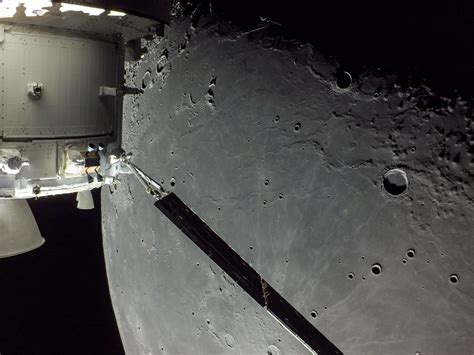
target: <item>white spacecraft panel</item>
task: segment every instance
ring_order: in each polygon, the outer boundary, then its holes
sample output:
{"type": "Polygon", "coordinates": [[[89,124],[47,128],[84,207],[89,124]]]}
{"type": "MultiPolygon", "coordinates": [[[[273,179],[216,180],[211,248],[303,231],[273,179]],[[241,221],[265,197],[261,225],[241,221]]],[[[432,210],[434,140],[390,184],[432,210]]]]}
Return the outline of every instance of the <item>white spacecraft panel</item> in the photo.
{"type": "Polygon", "coordinates": [[[36,179],[40,180],[45,179],[56,179],[58,174],[57,159],[57,145],[55,141],[51,142],[34,142],[25,146],[24,152],[28,157],[30,164],[22,168],[20,175],[21,177],[25,177],[29,179],[36,179]]]}
{"type": "Polygon", "coordinates": [[[9,26],[4,28],[4,38],[0,45],[1,75],[1,129],[4,138],[12,139],[33,138],[59,138],[104,135],[112,133],[115,110],[115,97],[100,98],[98,94],[100,86],[116,87],[117,67],[117,52],[114,44],[86,39],[78,37],[54,34],[35,27],[25,27],[9,26]],[[33,98],[28,95],[28,86],[31,82],[44,85],[40,98],[33,98]]]}

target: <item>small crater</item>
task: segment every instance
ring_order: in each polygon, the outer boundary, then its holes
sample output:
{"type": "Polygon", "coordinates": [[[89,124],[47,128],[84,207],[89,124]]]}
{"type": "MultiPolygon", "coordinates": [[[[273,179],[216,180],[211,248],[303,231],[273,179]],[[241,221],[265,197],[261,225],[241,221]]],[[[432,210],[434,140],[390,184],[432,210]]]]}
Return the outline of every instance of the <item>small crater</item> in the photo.
{"type": "Polygon", "coordinates": [[[210,87],[207,92],[207,97],[208,101],[213,101],[214,99],[214,93],[212,89],[210,87]]]}
{"type": "Polygon", "coordinates": [[[157,65],[156,70],[157,74],[161,74],[168,60],[168,53],[167,49],[165,49],[159,59],[157,63],[157,65]]]}
{"type": "Polygon", "coordinates": [[[216,81],[217,79],[214,75],[211,79],[209,86],[210,87],[216,86],[216,81]]]}
{"type": "Polygon", "coordinates": [[[391,195],[396,196],[401,194],[407,190],[408,186],[408,179],[406,174],[403,170],[399,169],[391,169],[384,175],[383,180],[383,186],[386,192],[391,195]]]}
{"type": "Polygon", "coordinates": [[[373,264],[371,268],[371,272],[375,275],[380,275],[382,271],[382,268],[380,264],[376,263],[377,264],[373,264]]]}
{"type": "Polygon", "coordinates": [[[175,187],[176,183],[176,179],[174,177],[170,179],[170,185],[171,187],[175,187]]]}
{"type": "Polygon", "coordinates": [[[403,258],[401,262],[404,264],[408,263],[407,262],[407,259],[403,258]]]}
{"type": "Polygon", "coordinates": [[[318,314],[315,310],[312,310],[310,313],[311,317],[313,318],[317,318],[318,314]]]}
{"type": "Polygon", "coordinates": [[[265,180],[264,185],[267,186],[269,185],[269,180],[267,180],[269,179],[265,180]]]}
{"type": "Polygon", "coordinates": [[[459,278],[457,274],[451,274],[449,277],[449,279],[450,283],[455,284],[457,284],[459,282],[459,278]]]}
{"type": "Polygon", "coordinates": [[[152,79],[151,74],[152,73],[148,70],[144,75],[142,81],[142,89],[146,89],[150,87],[152,79]]]}
{"type": "Polygon", "coordinates": [[[294,130],[295,132],[299,132],[301,128],[301,122],[300,124],[299,122],[294,125],[294,130]]]}
{"type": "Polygon", "coordinates": [[[279,197],[278,197],[281,201],[283,198],[283,194],[279,194],[279,197]]]}
{"type": "Polygon", "coordinates": [[[226,334],[224,337],[225,342],[227,345],[228,346],[232,348],[235,344],[235,340],[233,336],[229,334],[226,334]]]}
{"type": "Polygon", "coordinates": [[[353,280],[355,278],[355,274],[352,272],[350,272],[347,277],[349,278],[347,279],[353,280]]]}
{"type": "Polygon", "coordinates": [[[214,97],[214,93],[212,89],[210,88],[209,88],[205,96],[206,99],[209,105],[212,109],[216,109],[216,107],[214,97]]]}
{"type": "Polygon", "coordinates": [[[407,250],[406,254],[408,258],[414,258],[416,254],[415,250],[414,249],[411,249],[407,250]]]}
{"type": "Polygon", "coordinates": [[[337,78],[336,83],[338,88],[343,89],[348,89],[352,83],[352,77],[350,73],[346,71],[342,71],[337,74],[337,78]]]}
{"type": "Polygon", "coordinates": [[[281,351],[280,350],[277,346],[273,345],[269,345],[267,349],[267,354],[270,355],[281,355],[281,351]]]}
{"type": "Polygon", "coordinates": [[[280,121],[280,117],[277,115],[276,117],[275,115],[274,122],[274,123],[278,123],[280,121]]]}

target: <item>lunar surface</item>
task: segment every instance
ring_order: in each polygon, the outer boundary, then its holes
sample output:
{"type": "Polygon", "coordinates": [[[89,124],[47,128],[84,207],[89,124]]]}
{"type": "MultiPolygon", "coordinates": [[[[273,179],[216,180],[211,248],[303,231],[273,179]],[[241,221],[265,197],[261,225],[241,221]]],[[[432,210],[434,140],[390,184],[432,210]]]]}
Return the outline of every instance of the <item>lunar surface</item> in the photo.
{"type": "MultiPolygon", "coordinates": [[[[474,124],[468,99],[461,97],[442,97],[426,84],[412,83],[409,79],[372,70],[354,75],[339,69],[337,61],[320,53],[313,45],[276,36],[273,23],[264,20],[252,31],[242,31],[209,15],[196,19],[177,15],[162,36],[142,43],[148,51],[139,61],[127,63],[126,85],[144,90],[142,94],[126,96],[124,107],[123,148],[133,154],[133,162],[182,199],[318,329],[346,354],[472,354],[474,347],[474,188],[474,124]]],[[[128,354],[305,354],[309,351],[251,298],[153,206],[153,202],[133,176],[124,174],[118,187],[102,191],[104,245],[111,296],[125,349],[128,354]]]]}

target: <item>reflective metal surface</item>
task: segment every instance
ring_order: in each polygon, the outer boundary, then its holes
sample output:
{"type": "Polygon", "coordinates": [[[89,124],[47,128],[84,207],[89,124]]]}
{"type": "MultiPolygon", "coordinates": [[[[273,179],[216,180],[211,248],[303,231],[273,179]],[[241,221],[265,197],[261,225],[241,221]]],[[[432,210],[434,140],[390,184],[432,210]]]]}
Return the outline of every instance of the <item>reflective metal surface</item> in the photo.
{"type": "Polygon", "coordinates": [[[8,257],[24,253],[35,249],[41,246],[45,241],[42,237],[35,219],[26,200],[0,200],[0,257],[8,257]]]}

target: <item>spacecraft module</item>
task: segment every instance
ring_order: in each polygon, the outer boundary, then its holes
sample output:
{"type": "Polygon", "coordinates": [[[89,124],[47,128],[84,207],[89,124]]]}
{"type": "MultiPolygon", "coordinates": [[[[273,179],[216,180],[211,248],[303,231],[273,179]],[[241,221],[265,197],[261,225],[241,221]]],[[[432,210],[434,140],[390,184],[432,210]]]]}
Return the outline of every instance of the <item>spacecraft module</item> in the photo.
{"type": "Polygon", "coordinates": [[[142,38],[161,32],[166,21],[166,12],[160,10],[160,3],[153,3],[152,11],[147,7],[150,2],[112,1],[87,1],[74,3],[30,0],[17,1],[7,0],[0,3],[1,118],[0,123],[0,208],[1,212],[0,257],[16,255],[39,247],[44,241],[25,199],[68,193],[78,192],[78,208],[87,209],[93,208],[91,190],[113,182],[114,178],[101,171],[101,158],[120,146],[123,95],[127,89],[123,84],[125,58],[131,60],[140,58],[140,42],[142,38]]]}

